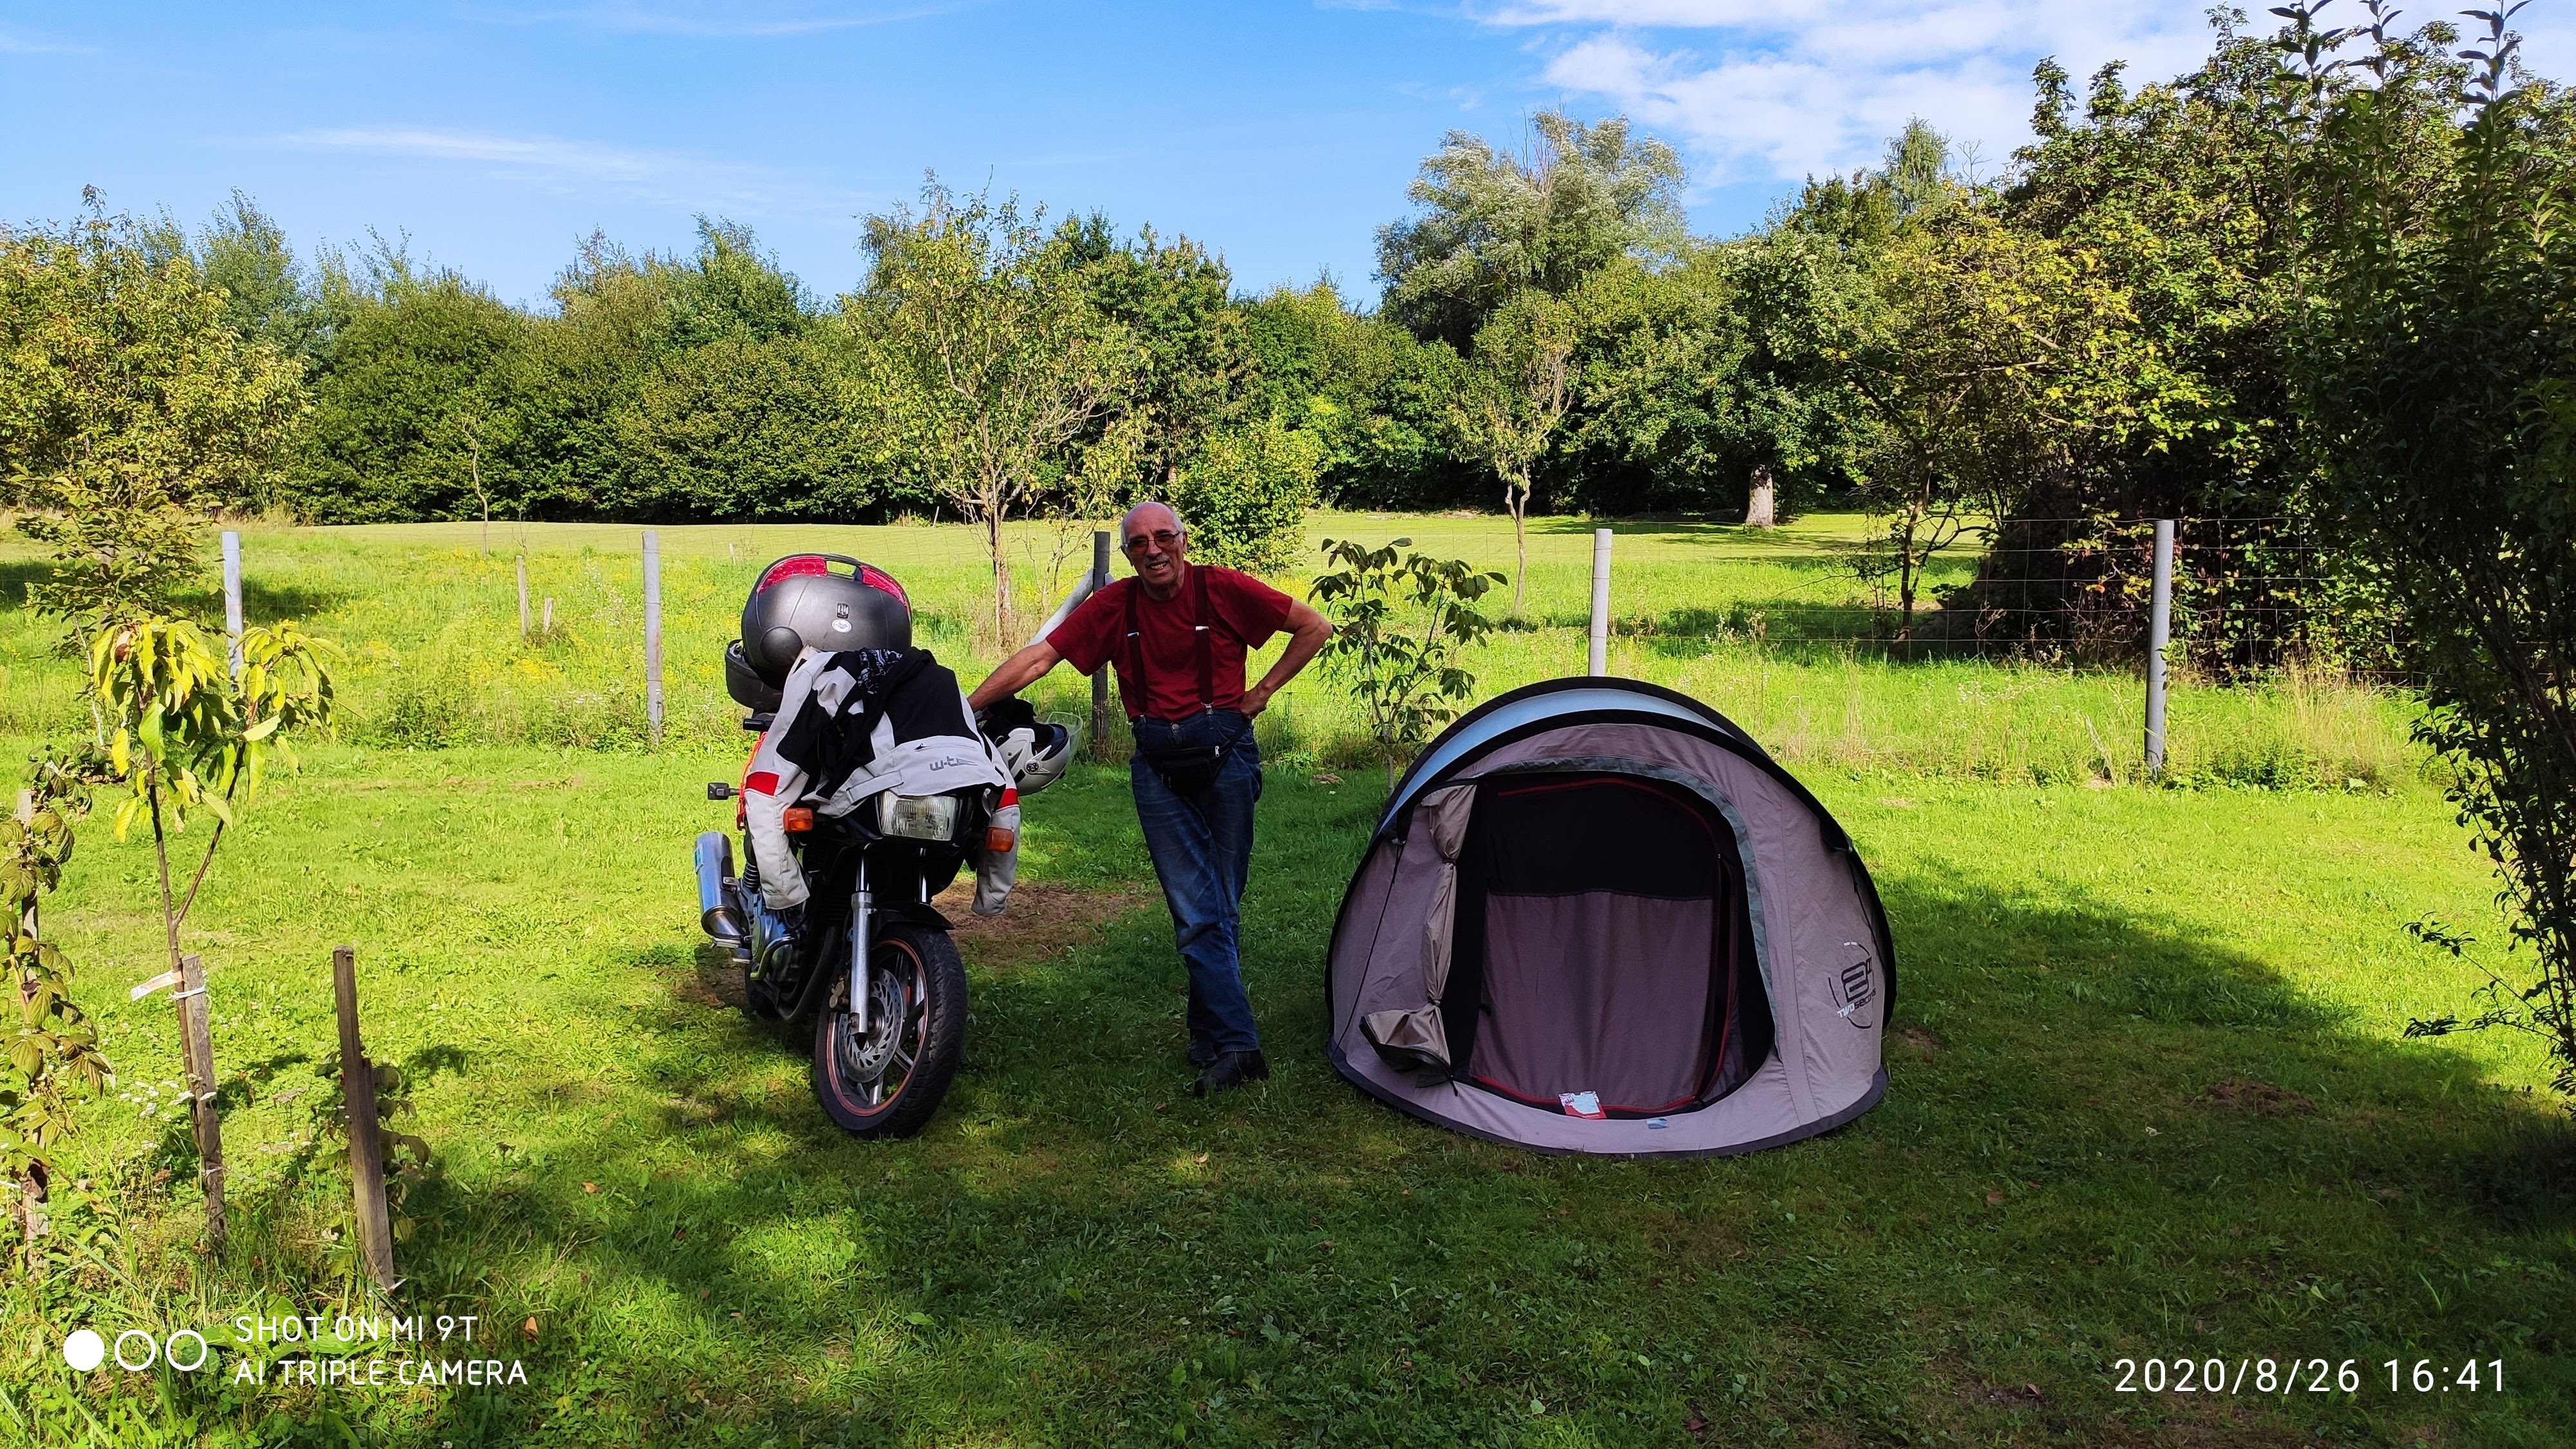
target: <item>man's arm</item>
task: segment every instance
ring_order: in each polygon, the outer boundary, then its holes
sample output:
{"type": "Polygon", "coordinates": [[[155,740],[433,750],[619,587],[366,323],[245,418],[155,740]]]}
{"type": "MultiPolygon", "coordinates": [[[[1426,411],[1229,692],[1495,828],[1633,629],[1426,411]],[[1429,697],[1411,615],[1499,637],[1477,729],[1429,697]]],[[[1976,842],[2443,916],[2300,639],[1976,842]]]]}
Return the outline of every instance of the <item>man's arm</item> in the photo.
{"type": "Polygon", "coordinates": [[[1063,658],[1051,641],[1041,638],[1011,656],[968,695],[969,707],[979,713],[998,700],[1015,694],[1047,673],[1063,658]]]}
{"type": "Polygon", "coordinates": [[[1237,708],[1248,717],[1256,716],[1266,708],[1272,696],[1302,670],[1330,638],[1333,632],[1331,623],[1305,601],[1291,599],[1286,624],[1291,636],[1281,655],[1259,683],[1246,690],[1237,708]]]}

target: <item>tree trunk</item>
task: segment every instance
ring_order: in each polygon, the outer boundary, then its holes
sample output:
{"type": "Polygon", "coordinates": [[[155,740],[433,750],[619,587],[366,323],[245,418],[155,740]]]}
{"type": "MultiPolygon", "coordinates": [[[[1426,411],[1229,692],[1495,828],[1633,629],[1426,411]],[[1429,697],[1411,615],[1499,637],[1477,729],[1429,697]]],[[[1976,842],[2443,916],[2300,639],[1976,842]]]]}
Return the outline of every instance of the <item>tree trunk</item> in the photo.
{"type": "Polygon", "coordinates": [[[1526,571],[1525,512],[1529,491],[1526,484],[1513,485],[1507,482],[1506,501],[1515,525],[1516,565],[1512,613],[1516,618],[1523,613],[1526,571]]]}
{"type": "Polygon", "coordinates": [[[1751,484],[1745,526],[1769,530],[1777,527],[1775,478],[1771,466],[1766,463],[1755,465],[1751,473],[1751,484]]]}
{"type": "Polygon", "coordinates": [[[1009,571],[1002,530],[1002,506],[988,497],[984,511],[988,546],[993,572],[996,647],[1004,657],[1012,652],[1009,624],[1009,571]]]}

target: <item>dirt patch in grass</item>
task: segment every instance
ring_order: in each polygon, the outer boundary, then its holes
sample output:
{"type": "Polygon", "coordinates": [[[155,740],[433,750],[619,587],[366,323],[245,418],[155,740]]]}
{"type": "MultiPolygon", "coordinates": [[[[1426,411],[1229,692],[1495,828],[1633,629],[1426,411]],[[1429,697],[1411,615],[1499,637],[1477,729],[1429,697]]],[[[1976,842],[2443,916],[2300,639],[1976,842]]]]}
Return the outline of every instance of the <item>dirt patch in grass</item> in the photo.
{"type": "Polygon", "coordinates": [[[2204,1089],[2201,1098],[2219,1107],[2271,1117],[2293,1114],[2313,1115],[2316,1110],[2314,1102],[2306,1095],[2251,1078],[2237,1077],[2219,1081],[2204,1089]]]}
{"type": "MultiPolygon", "coordinates": [[[[1135,911],[1160,903],[1159,893],[1150,886],[1109,889],[1079,887],[1058,882],[1025,882],[1015,886],[1004,915],[987,919],[971,913],[972,879],[968,876],[935,897],[933,903],[953,924],[952,934],[967,962],[982,969],[1007,970],[1054,958],[1068,949],[1098,943],[1113,924],[1135,911]]],[[[739,1010],[743,1005],[741,969],[724,949],[702,942],[695,951],[694,970],[672,983],[675,999],[704,1010],[739,1010]]]]}
{"type": "Polygon", "coordinates": [[[1051,959],[1073,948],[1097,944],[1112,925],[1133,912],[1160,903],[1159,893],[1149,886],[1106,889],[1043,881],[1020,882],[1013,888],[1005,913],[995,918],[978,917],[971,912],[972,880],[963,879],[933,899],[933,903],[954,925],[953,934],[966,961],[980,968],[1006,970],[1051,959]]]}

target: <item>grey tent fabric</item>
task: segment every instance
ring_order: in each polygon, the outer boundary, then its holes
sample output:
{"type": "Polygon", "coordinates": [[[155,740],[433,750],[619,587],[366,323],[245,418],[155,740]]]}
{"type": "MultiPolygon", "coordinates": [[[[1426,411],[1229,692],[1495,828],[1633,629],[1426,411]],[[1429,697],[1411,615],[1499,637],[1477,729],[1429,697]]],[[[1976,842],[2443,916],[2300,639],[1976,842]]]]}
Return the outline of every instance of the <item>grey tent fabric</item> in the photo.
{"type": "Polygon", "coordinates": [[[1873,885],[1848,837],[1811,795],[1728,720],[1685,696],[1633,681],[1589,678],[1534,685],[1482,706],[1435,741],[1393,796],[1337,918],[1327,963],[1333,1062],[1353,1082],[1397,1108],[1459,1131],[1542,1150],[1639,1155],[1719,1154],[1780,1145],[1849,1121],[1884,1094],[1881,1042],[1896,989],[1892,947],[1873,885]],[[1673,817],[1678,799],[1723,837],[1706,885],[1652,883],[1654,864],[1590,845],[1652,834],[1655,811],[1673,817]],[[1551,866],[1547,840],[1496,855],[1506,792],[1555,789],[1584,802],[1576,842],[1551,866]]]}
{"type": "Polygon", "coordinates": [[[1417,1004],[1376,1010],[1361,1018],[1362,1030],[1372,1045],[1394,1066],[1416,1068],[1448,1068],[1452,1061],[1437,1005],[1448,981],[1453,934],[1458,854],[1463,844],[1475,792],[1472,786],[1458,786],[1430,793],[1415,811],[1430,848],[1432,881],[1421,919],[1422,943],[1408,976],[1386,980],[1385,990],[1406,992],[1417,1004]]]}

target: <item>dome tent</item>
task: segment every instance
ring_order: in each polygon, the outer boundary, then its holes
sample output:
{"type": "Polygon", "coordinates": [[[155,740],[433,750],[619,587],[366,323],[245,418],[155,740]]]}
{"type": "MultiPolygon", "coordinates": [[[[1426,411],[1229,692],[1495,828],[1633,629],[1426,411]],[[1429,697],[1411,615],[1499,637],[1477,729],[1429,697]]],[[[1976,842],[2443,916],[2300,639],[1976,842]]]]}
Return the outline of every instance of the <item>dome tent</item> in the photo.
{"type": "Polygon", "coordinates": [[[1622,1155],[1722,1155],[1793,1142],[1857,1118],[1885,1092],[1881,1038],[1896,989],[1885,912],[1851,841],[1818,801],[1731,721],[1688,696],[1642,682],[1592,676],[1543,682],[1499,696],[1457,721],[1426,749],[1393,793],[1336,918],[1327,960],[1331,1061],[1356,1084],[1394,1107],[1473,1136],[1540,1149],[1622,1155]]]}

